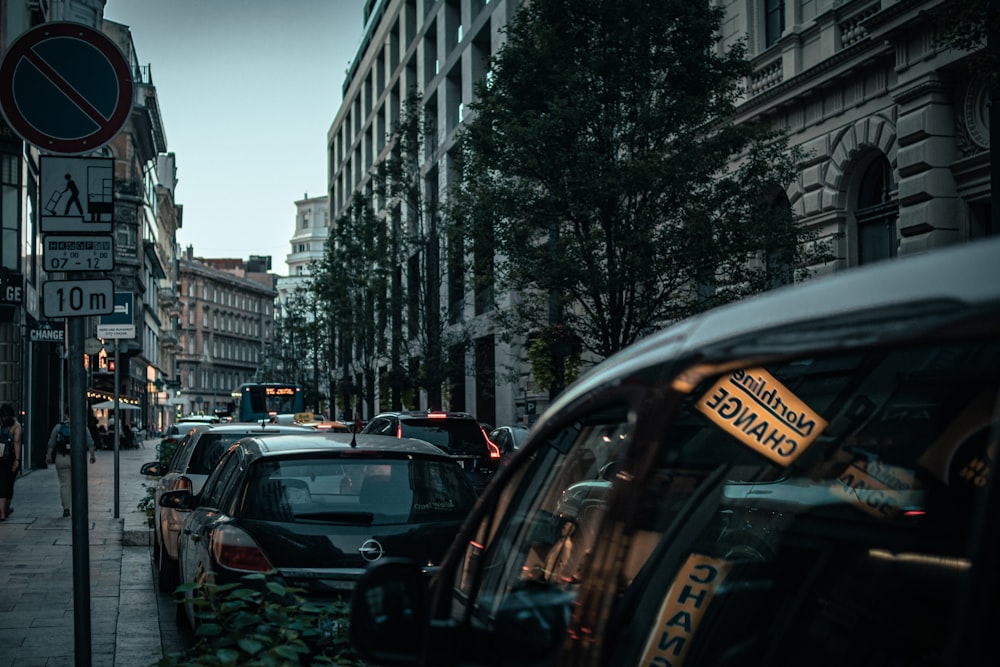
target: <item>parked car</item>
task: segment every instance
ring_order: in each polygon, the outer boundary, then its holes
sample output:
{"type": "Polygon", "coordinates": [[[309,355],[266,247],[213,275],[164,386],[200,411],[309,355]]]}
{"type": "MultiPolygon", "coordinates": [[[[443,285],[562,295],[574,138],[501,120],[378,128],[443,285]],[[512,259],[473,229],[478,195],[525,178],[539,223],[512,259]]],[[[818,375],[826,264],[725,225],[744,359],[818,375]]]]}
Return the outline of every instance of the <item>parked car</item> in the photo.
{"type": "Polygon", "coordinates": [[[365,425],[361,432],[366,434],[385,435],[400,438],[414,438],[423,440],[440,448],[457,460],[463,468],[477,490],[481,491],[497,468],[501,452],[489,439],[479,422],[470,414],[464,412],[446,411],[398,411],[380,413],[365,425]]]}
{"type": "Polygon", "coordinates": [[[526,438],[529,430],[527,426],[516,424],[514,425],[495,427],[489,434],[489,440],[495,444],[499,450],[500,454],[500,464],[505,465],[509,459],[526,438]]]}
{"type": "Polygon", "coordinates": [[[555,399],[515,456],[489,485],[433,578],[414,563],[388,563],[371,567],[354,592],[350,625],[352,642],[367,663],[383,665],[775,665],[996,665],[1000,655],[992,630],[997,617],[1000,496],[995,467],[1000,411],[1000,240],[985,240],[851,270],[714,309],[644,339],[594,368],[555,399]]]}
{"type": "Polygon", "coordinates": [[[312,433],[313,429],[301,426],[260,425],[249,423],[218,423],[203,422],[189,424],[189,429],[180,442],[165,470],[158,461],[144,464],[139,471],[143,475],[160,477],[154,491],[154,516],[153,551],[158,573],[158,586],[161,591],[173,591],[178,583],[178,538],[186,514],[167,507],[160,506],[159,500],[166,491],[182,488],[190,489],[194,493],[198,493],[212,470],[227,448],[238,440],[251,435],[260,436],[294,433],[312,433]]]}
{"type": "Polygon", "coordinates": [[[214,424],[219,423],[220,419],[213,415],[192,415],[179,418],[176,422],[168,426],[164,432],[160,442],[160,447],[177,443],[190,431],[191,427],[200,424],[214,424]]]}
{"type": "MultiPolygon", "coordinates": [[[[438,448],[414,439],[314,431],[310,434],[244,438],[228,450],[199,493],[187,488],[167,492],[160,499],[161,506],[188,514],[179,545],[181,582],[234,583],[250,572],[273,572],[286,585],[300,588],[307,599],[319,602],[346,596],[367,566],[384,558],[408,557],[430,572],[438,563],[476,500],[476,493],[456,462],[438,448]]],[[[197,622],[190,603],[184,604],[187,621],[193,625],[197,622]]]]}

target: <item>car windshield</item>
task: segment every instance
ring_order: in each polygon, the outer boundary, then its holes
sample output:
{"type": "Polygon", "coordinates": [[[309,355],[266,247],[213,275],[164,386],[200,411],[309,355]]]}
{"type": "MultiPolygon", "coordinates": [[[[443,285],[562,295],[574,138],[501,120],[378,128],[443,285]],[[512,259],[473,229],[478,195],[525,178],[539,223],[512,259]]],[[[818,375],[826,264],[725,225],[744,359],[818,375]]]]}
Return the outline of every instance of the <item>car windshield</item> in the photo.
{"type": "Polygon", "coordinates": [[[461,520],[467,515],[477,497],[458,466],[451,461],[419,459],[405,460],[388,459],[274,458],[258,462],[253,467],[245,496],[246,500],[242,514],[245,518],[275,521],[300,522],[316,521],[371,525],[461,520]]]}
{"type": "Polygon", "coordinates": [[[479,452],[486,447],[480,426],[474,420],[464,419],[417,418],[401,420],[401,426],[402,436],[423,440],[450,452],[464,452],[468,451],[479,452]]]}

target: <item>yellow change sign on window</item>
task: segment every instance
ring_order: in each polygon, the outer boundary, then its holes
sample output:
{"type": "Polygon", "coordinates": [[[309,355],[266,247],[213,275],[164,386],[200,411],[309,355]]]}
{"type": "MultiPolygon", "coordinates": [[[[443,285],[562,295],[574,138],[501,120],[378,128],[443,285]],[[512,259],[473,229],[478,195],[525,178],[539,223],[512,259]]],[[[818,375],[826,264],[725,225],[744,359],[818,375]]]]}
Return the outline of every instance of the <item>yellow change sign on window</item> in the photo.
{"type": "Polygon", "coordinates": [[[768,372],[761,368],[738,370],[720,379],[696,404],[696,408],[721,428],[744,444],[782,466],[790,465],[815,439],[827,427],[827,422],[768,372]]]}

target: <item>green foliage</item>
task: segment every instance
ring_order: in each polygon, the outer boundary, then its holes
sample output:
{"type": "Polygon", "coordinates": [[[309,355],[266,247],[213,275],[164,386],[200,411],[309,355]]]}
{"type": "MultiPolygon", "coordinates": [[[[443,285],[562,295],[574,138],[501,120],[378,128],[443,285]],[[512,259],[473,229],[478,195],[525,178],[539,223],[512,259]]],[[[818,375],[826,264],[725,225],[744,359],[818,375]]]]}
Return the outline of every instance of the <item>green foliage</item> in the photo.
{"type": "Polygon", "coordinates": [[[787,198],[778,197],[797,174],[797,157],[783,134],[765,127],[731,122],[741,86],[750,68],[741,45],[720,54],[717,45],[722,9],[681,0],[533,0],[522,5],[506,28],[507,42],[491,63],[491,76],[477,86],[472,119],[461,134],[461,188],[451,197],[452,215],[467,231],[471,247],[490,246],[497,294],[516,293],[519,299],[496,323],[519,332],[565,322],[594,357],[604,358],[657,329],[697,312],[773,287],[791,272],[806,276],[809,267],[826,258],[825,248],[794,222],[787,198]]]}
{"type": "Polygon", "coordinates": [[[541,389],[547,391],[558,381],[554,368],[561,359],[563,366],[563,382],[568,384],[579,375],[582,365],[579,340],[569,329],[562,325],[554,325],[544,328],[530,340],[528,347],[528,358],[536,384],[541,389]]]}
{"type": "Polygon", "coordinates": [[[270,667],[304,665],[332,665],[342,667],[362,667],[363,663],[350,645],[347,630],[349,602],[345,600],[322,604],[309,603],[299,596],[299,589],[288,588],[267,574],[245,575],[242,584],[214,585],[184,584],[177,589],[178,593],[192,593],[188,601],[194,605],[200,622],[195,633],[195,645],[186,651],[166,655],[156,663],[157,667],[208,666],[270,667]]]}
{"type": "Polygon", "coordinates": [[[144,484],[145,495],[137,505],[137,509],[145,513],[147,525],[153,527],[155,512],[155,485],[144,484]]]}

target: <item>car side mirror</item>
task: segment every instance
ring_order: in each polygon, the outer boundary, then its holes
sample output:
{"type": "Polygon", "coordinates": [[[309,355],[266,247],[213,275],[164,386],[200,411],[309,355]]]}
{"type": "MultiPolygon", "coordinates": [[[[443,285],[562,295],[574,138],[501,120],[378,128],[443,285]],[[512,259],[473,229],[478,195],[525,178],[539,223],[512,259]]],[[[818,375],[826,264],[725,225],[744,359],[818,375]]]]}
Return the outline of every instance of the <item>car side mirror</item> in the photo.
{"type": "Polygon", "coordinates": [[[161,477],[164,473],[160,462],[156,461],[157,462],[150,462],[142,465],[140,472],[143,475],[148,476],[161,477]]]}
{"type": "Polygon", "coordinates": [[[399,665],[414,665],[419,663],[425,652],[426,630],[428,618],[428,577],[415,561],[385,559],[369,567],[358,582],[352,594],[349,633],[352,645],[367,663],[399,665]]]}
{"type": "Polygon", "coordinates": [[[183,511],[193,509],[196,504],[195,497],[189,489],[170,490],[161,495],[158,503],[161,507],[183,511]]]}

